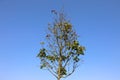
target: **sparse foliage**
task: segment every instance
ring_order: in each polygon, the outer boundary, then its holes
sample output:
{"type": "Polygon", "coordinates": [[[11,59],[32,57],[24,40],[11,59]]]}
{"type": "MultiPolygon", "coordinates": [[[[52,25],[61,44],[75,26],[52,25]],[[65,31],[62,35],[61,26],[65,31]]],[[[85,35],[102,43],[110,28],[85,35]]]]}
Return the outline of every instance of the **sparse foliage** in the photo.
{"type": "MultiPolygon", "coordinates": [[[[41,48],[39,54],[36,56],[39,57],[41,65],[40,66],[41,69],[46,69],[52,73],[57,79],[57,80],[61,80],[59,79],[67,77],[69,76],[74,72],[78,65],[81,59],[80,56],[85,54],[84,53],[85,47],[84,47],[80,45],[78,40],[77,39],[78,37],[76,33],[73,29],[73,27],[69,20],[67,20],[63,12],[58,13],[54,10],[52,10],[52,13],[55,14],[55,18],[53,23],[52,24],[48,24],[48,28],[49,32],[46,36],[47,43],[46,41],[45,45],[47,45],[47,47],[43,47],[42,50],[41,48]]],[[[40,43],[43,44],[44,44],[44,42],[40,43]]]]}

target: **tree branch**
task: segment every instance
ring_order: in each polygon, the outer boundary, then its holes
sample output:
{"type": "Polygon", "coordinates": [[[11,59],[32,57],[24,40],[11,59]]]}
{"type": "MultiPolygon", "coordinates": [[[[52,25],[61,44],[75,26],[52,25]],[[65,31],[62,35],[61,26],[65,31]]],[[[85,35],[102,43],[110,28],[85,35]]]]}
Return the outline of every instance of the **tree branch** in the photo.
{"type": "Polygon", "coordinates": [[[54,73],[48,68],[48,70],[51,74],[57,78],[58,78],[56,74],[54,73]]]}

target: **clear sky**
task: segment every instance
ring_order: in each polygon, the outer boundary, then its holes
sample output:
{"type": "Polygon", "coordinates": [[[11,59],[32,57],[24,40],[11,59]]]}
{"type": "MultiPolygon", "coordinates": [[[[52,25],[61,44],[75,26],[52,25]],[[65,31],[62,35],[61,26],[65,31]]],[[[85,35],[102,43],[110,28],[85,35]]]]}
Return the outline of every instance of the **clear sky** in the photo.
{"type": "Polygon", "coordinates": [[[42,70],[39,69],[39,59],[36,58],[37,53],[38,53],[40,48],[40,44],[39,43],[44,40],[44,35],[47,28],[47,24],[52,21],[52,17],[51,10],[53,9],[60,10],[63,5],[66,13],[70,19],[76,30],[76,31],[80,36],[79,40],[81,44],[85,46],[86,48],[85,56],[83,57],[84,61],[81,66],[77,69],[75,73],[68,78],[65,79],[68,80],[120,80],[120,0],[0,0],[0,80],[55,80],[55,79],[48,71],[42,70]]]}

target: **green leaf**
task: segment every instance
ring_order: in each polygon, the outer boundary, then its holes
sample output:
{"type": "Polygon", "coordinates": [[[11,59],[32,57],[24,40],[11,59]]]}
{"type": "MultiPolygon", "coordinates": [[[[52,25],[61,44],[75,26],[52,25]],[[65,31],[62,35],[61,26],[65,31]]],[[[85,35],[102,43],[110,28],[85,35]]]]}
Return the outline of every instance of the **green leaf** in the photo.
{"type": "Polygon", "coordinates": [[[77,52],[79,54],[84,55],[85,47],[81,46],[79,46],[77,52]]]}
{"type": "Polygon", "coordinates": [[[53,61],[55,61],[55,56],[51,56],[49,55],[47,56],[46,56],[48,60],[53,61]]]}
{"type": "Polygon", "coordinates": [[[77,63],[80,59],[76,56],[74,58],[75,63],[76,61],[77,63]]]}
{"type": "Polygon", "coordinates": [[[47,66],[46,65],[45,63],[44,63],[39,67],[42,69],[47,66]]]}
{"type": "Polygon", "coordinates": [[[43,50],[42,48],[37,56],[38,57],[42,58],[40,57],[46,57],[45,48],[43,48],[43,50]]]}

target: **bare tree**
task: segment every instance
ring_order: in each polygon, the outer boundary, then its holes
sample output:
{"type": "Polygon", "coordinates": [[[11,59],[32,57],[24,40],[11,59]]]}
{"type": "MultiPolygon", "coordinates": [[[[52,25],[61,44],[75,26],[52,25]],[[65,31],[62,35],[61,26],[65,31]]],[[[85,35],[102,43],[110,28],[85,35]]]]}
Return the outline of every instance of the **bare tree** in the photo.
{"type": "MultiPolygon", "coordinates": [[[[61,80],[59,79],[67,77],[69,76],[75,71],[77,67],[80,62],[81,58],[80,56],[85,54],[84,53],[85,47],[84,47],[80,45],[77,39],[78,37],[74,29],[73,28],[73,27],[69,20],[67,20],[64,14],[64,12],[59,12],[59,13],[54,10],[52,10],[52,12],[55,16],[54,22],[53,23],[48,25],[48,31],[49,31],[47,35],[46,36],[47,43],[45,43],[46,47],[41,48],[39,54],[36,56],[39,57],[41,65],[40,64],[41,69],[46,69],[51,73],[58,79],[56,80],[61,80]]],[[[41,43],[44,44],[44,42],[41,43]]]]}

